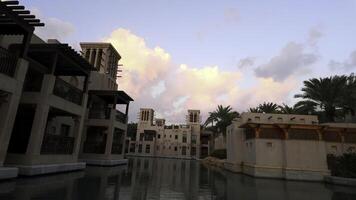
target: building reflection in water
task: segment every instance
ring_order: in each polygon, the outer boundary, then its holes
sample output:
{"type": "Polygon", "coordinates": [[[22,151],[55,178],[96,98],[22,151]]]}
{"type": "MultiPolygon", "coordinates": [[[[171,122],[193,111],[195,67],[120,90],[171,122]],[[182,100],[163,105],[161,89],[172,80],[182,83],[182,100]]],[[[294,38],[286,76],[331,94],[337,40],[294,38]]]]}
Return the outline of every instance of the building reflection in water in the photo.
{"type": "Polygon", "coordinates": [[[88,167],[85,171],[68,173],[30,178],[22,178],[4,182],[0,182],[0,200],[30,200],[34,199],[63,200],[99,200],[103,199],[107,200],[128,199],[136,200],[147,199],[201,199],[205,200],[226,199],[230,200],[241,199],[249,199],[253,200],[268,199],[280,200],[289,199],[318,199],[333,200],[356,199],[356,190],[351,187],[346,187],[327,185],[321,183],[299,182],[265,179],[259,179],[215,169],[209,169],[201,165],[196,161],[172,159],[146,158],[134,158],[129,161],[128,166],[108,167],[88,167]]]}

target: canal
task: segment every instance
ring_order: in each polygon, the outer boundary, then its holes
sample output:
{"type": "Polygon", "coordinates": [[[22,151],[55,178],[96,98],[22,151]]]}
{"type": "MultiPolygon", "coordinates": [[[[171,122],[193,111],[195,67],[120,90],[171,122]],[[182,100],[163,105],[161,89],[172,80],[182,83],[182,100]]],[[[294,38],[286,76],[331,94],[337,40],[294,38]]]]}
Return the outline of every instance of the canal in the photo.
{"type": "Polygon", "coordinates": [[[257,200],[267,199],[280,200],[290,199],[337,200],[356,200],[356,188],[327,185],[322,183],[289,181],[265,179],[257,179],[247,176],[219,170],[208,169],[196,161],[170,159],[148,158],[130,158],[128,166],[108,167],[88,167],[83,171],[36,177],[32,178],[20,178],[4,182],[0,182],[0,200],[99,200],[130,199],[134,200],[149,199],[155,200],[158,199],[178,199],[204,200],[221,199],[236,200],[240,199],[257,200]]]}

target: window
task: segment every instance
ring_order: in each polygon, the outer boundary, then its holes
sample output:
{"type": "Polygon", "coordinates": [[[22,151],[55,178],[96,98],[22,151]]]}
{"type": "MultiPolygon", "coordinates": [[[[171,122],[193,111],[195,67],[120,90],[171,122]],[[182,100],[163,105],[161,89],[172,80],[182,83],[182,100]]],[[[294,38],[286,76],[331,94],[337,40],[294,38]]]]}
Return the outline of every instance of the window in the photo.
{"type": "Polygon", "coordinates": [[[147,144],[145,149],[145,153],[150,153],[150,146],[151,145],[147,144]]]}
{"type": "Polygon", "coordinates": [[[158,139],[160,139],[160,134],[158,134],[158,139]]]}
{"type": "Polygon", "coordinates": [[[69,136],[70,128],[70,126],[65,124],[62,124],[61,127],[61,135],[64,136],[69,136]]]}
{"type": "Polygon", "coordinates": [[[169,146],[169,149],[171,149],[171,146],[169,146]]]}
{"type": "Polygon", "coordinates": [[[138,151],[138,153],[142,153],[142,144],[139,144],[138,151]]]}
{"type": "Polygon", "coordinates": [[[178,135],[175,135],[175,139],[177,140],[178,139],[178,135]]]}
{"type": "Polygon", "coordinates": [[[174,150],[175,151],[177,151],[177,147],[175,145],[174,150]]]}
{"type": "Polygon", "coordinates": [[[130,147],[130,152],[134,153],[135,151],[135,144],[131,144],[130,147]]]}
{"type": "Polygon", "coordinates": [[[143,141],[144,135],[144,133],[140,133],[140,141],[143,141]]]}
{"type": "Polygon", "coordinates": [[[192,144],[196,144],[197,135],[196,137],[196,135],[192,135],[191,138],[191,142],[192,144]]]}
{"type": "Polygon", "coordinates": [[[187,135],[185,134],[183,134],[182,142],[185,143],[187,142],[187,135]]]}
{"type": "Polygon", "coordinates": [[[182,148],[182,155],[186,155],[186,147],[184,145],[182,148]]]}
{"type": "Polygon", "coordinates": [[[160,148],[159,147],[158,145],[156,148],[158,152],[160,148]]]}
{"type": "Polygon", "coordinates": [[[195,156],[196,154],[196,149],[197,148],[193,147],[191,149],[191,156],[195,156]]]}
{"type": "Polygon", "coordinates": [[[166,135],[164,133],[164,138],[166,138],[166,135]]]}
{"type": "Polygon", "coordinates": [[[168,136],[171,138],[172,136],[173,135],[168,136]]]}

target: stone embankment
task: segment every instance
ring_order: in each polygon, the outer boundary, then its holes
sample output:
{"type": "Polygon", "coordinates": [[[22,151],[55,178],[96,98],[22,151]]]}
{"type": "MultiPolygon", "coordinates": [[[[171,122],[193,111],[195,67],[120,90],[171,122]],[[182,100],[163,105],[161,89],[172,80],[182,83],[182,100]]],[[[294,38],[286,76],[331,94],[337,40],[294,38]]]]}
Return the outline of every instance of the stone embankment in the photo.
{"type": "Polygon", "coordinates": [[[209,157],[211,156],[207,157],[202,160],[201,159],[202,164],[212,166],[218,167],[224,169],[224,165],[225,161],[224,159],[220,159],[213,157],[209,157]]]}

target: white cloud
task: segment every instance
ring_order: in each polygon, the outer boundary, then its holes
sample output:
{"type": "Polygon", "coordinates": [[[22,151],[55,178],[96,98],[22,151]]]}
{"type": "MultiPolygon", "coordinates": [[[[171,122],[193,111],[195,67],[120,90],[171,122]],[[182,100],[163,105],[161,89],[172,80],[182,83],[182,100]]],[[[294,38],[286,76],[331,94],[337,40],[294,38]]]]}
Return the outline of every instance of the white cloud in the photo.
{"type": "Polygon", "coordinates": [[[333,60],[332,59],[329,63],[329,66],[331,70],[337,70],[341,69],[345,71],[349,71],[355,69],[356,67],[356,50],[352,51],[347,59],[341,62],[333,60]]]}
{"type": "Polygon", "coordinates": [[[158,46],[154,47],[148,47],[144,39],[125,29],[119,28],[111,33],[104,41],[112,43],[122,56],[121,62],[124,66],[123,76],[118,80],[119,88],[125,91],[135,99],[130,108],[130,121],[135,121],[140,107],[150,107],[155,109],[160,116],[166,118],[168,122],[184,122],[187,109],[200,109],[203,114],[203,118],[219,104],[230,105],[240,111],[244,110],[251,106],[267,100],[272,100],[277,102],[281,102],[285,100],[291,91],[296,85],[292,78],[281,82],[277,82],[270,78],[266,78],[244,77],[249,76],[240,72],[236,69],[230,70],[223,69],[218,66],[191,66],[184,64],[176,65],[171,60],[171,56],[165,50],[158,46]],[[242,78],[249,79],[256,79],[255,84],[249,87],[239,88],[239,82],[242,78]]]}
{"type": "Polygon", "coordinates": [[[34,14],[45,23],[45,27],[40,27],[35,29],[35,34],[36,34],[40,37],[45,40],[49,39],[53,39],[64,40],[75,32],[75,28],[73,24],[70,23],[57,18],[43,16],[39,10],[35,8],[31,9],[34,14]]]}

